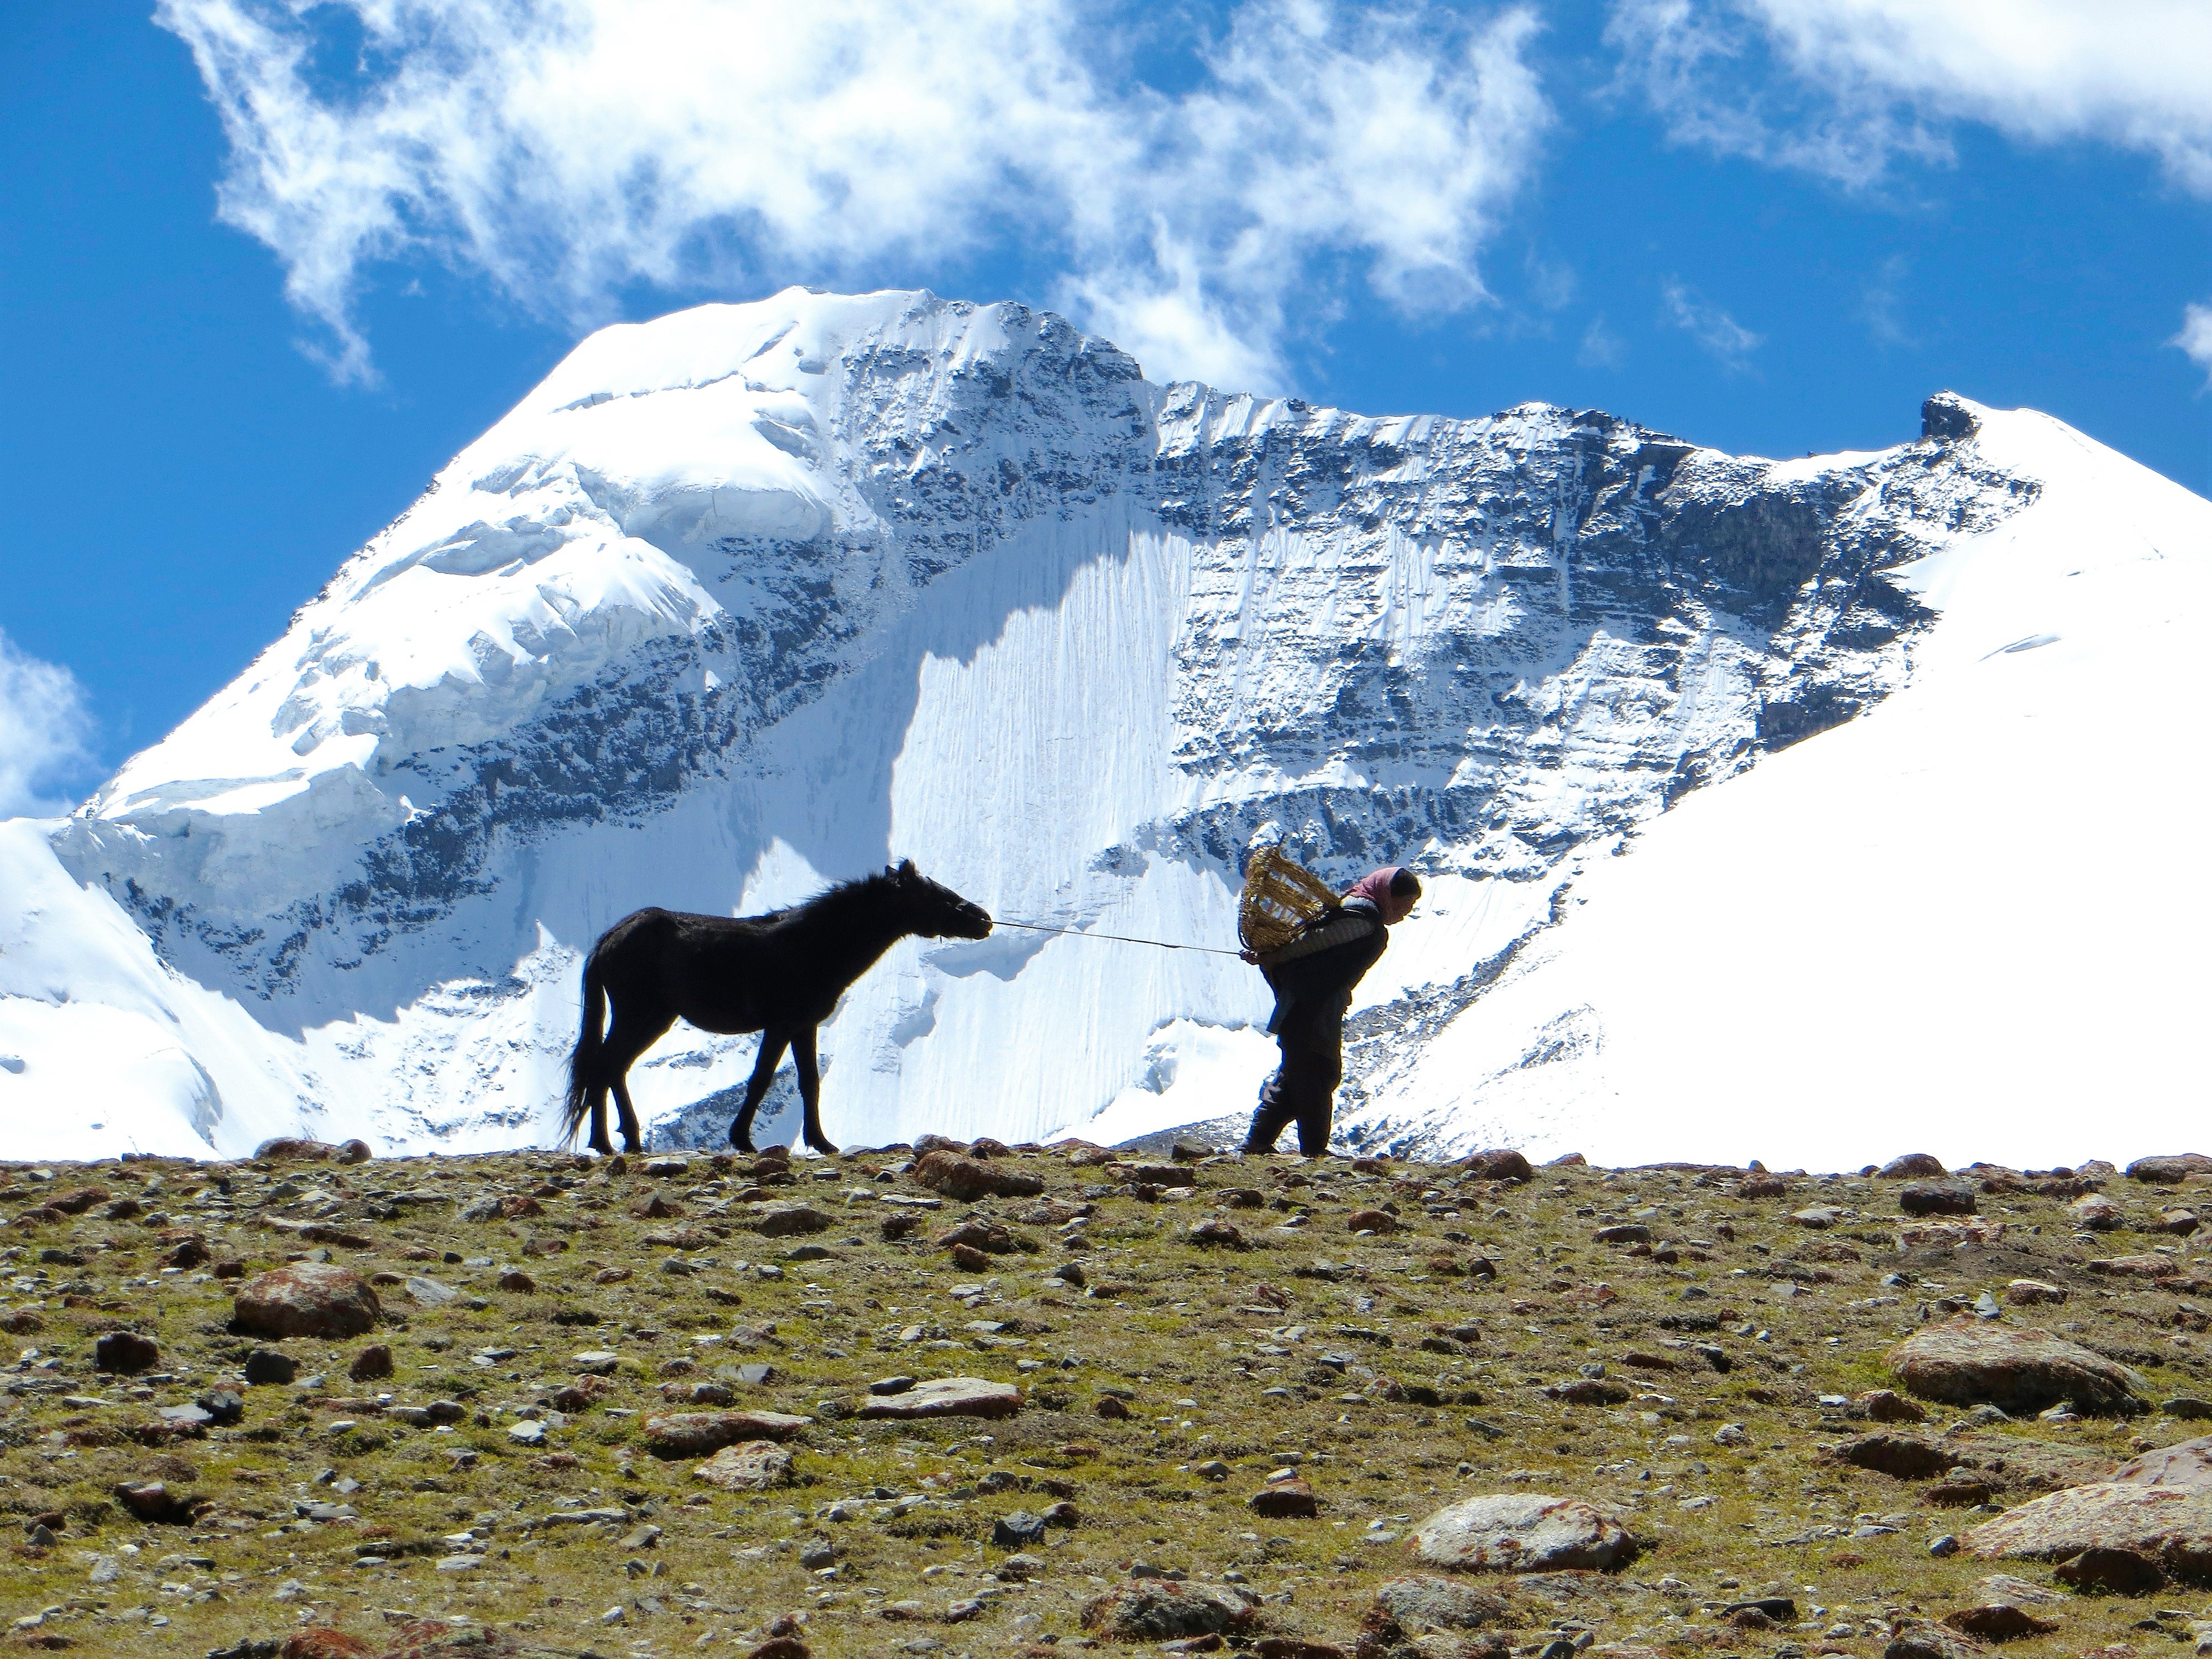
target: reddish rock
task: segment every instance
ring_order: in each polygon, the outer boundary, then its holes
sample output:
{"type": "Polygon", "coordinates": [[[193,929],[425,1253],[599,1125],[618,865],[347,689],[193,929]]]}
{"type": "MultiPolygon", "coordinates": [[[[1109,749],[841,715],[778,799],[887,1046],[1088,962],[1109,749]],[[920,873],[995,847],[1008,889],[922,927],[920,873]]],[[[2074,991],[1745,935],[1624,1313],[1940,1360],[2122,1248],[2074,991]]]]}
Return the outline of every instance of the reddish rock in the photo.
{"type": "Polygon", "coordinates": [[[1930,1153],[1917,1152],[1905,1154],[1894,1158],[1879,1170],[1879,1177],[1887,1179],[1941,1179],[1949,1173],[1944,1165],[1930,1153]]]}
{"type": "Polygon", "coordinates": [[[631,1213],[634,1217],[643,1219],[681,1218],[684,1212],[681,1205],[656,1192],[642,1202],[632,1206],[631,1213]]]}
{"type": "Polygon", "coordinates": [[[1192,1243],[1201,1247],[1221,1247],[1242,1251],[1249,1247],[1248,1241],[1239,1228],[1225,1219],[1218,1217],[1205,1219],[1192,1224],[1188,1235],[1192,1243]]]}
{"type": "Polygon", "coordinates": [[[705,1456],[726,1447],[758,1440],[780,1441],[787,1439],[812,1421],[811,1418],[774,1412],[729,1410],[672,1413],[647,1417],[642,1426],[648,1449],[661,1458],[705,1456]]]}
{"type": "Polygon", "coordinates": [[[1397,1218],[1386,1211],[1376,1209],[1355,1210],[1346,1216],[1344,1224],[1347,1231],[1367,1231],[1378,1235],[1390,1235],[1399,1231],[1401,1225],[1397,1218]]]}
{"type": "Polygon", "coordinates": [[[2134,1549],[2095,1547],[2085,1550],[2057,1565],[2053,1576],[2061,1583],[2081,1593],[2133,1596],[2150,1594],[2166,1586],[2168,1577],[2156,1560],[2134,1549]]]}
{"type": "Polygon", "coordinates": [[[2045,1620],[2009,1603],[1996,1602],[1957,1611],[1945,1615],[1941,1622],[1948,1627],[1986,1642],[1999,1643],[2054,1632],[2062,1626],[2056,1621],[2045,1620]]]}
{"type": "Polygon", "coordinates": [[[1899,1206],[1903,1212],[1912,1217],[1972,1215],[1977,1212],[1978,1200],[1974,1188],[1961,1180],[1908,1182],[1898,1193],[1899,1206]]]}
{"type": "Polygon", "coordinates": [[[1892,1434],[1870,1435],[1838,1448],[1836,1455],[1844,1462],[1904,1480],[1929,1480],[1945,1472],[1956,1461],[1949,1451],[1910,1436],[1892,1434]]]}
{"type": "Polygon", "coordinates": [[[2145,1408],[2136,1391],[2143,1380],[2129,1369],[2041,1329],[2018,1329],[1966,1316],[1918,1330],[1891,1350],[1887,1361],[1911,1393],[1923,1399],[1956,1405],[1993,1404],[2014,1415],[2033,1414],[2063,1400],[2087,1411],[2131,1413],[2145,1408]]]}
{"type": "Polygon", "coordinates": [[[503,1291],[525,1295],[534,1294],[537,1285],[531,1275],[518,1269],[510,1269],[501,1273],[497,1281],[497,1287],[503,1291]]]}
{"type": "Polygon", "coordinates": [[[1255,1514],[1267,1518],[1313,1518],[1318,1515],[1318,1499],[1310,1485],[1303,1480],[1294,1479],[1267,1485],[1248,1499],[1248,1506],[1255,1514]]]}
{"type": "Polygon", "coordinates": [[[1971,1659],[1986,1650],[1974,1638],[1934,1623],[1915,1620],[1897,1626],[1884,1650],[1883,1659],[1971,1659]]]}
{"type": "Polygon", "coordinates": [[[1466,1164],[1467,1174],[1473,1178],[1524,1182],[1534,1179],[1534,1170],[1525,1155],[1516,1150],[1494,1149],[1476,1152],[1468,1158],[1466,1164]]]}
{"type": "Polygon", "coordinates": [[[155,1369],[161,1360],[160,1347],[153,1339],[132,1331],[114,1331],[100,1337],[94,1346],[94,1367],[97,1370],[122,1375],[132,1375],[155,1369]]]}
{"type": "Polygon", "coordinates": [[[184,1525],[191,1522],[195,1507],[192,1499],[171,1491],[163,1480],[120,1484],[113,1490],[119,1502],[136,1518],[149,1524],[184,1525]]]}
{"type": "Polygon", "coordinates": [[[1624,1384],[1606,1379],[1576,1378],[1548,1386],[1543,1390],[1547,1396],[1571,1404],[1600,1406],[1622,1405],[1632,1397],[1633,1391],[1624,1384]]]}
{"type": "Polygon", "coordinates": [[[2023,1279],[2009,1281],[2004,1297],[2008,1304],[2018,1306],[2062,1304],[2067,1300],[2068,1293],[2065,1289],[2043,1281],[2023,1279]]]}
{"type": "Polygon", "coordinates": [[[1042,1177],[996,1167],[951,1151],[942,1149],[928,1152],[916,1160],[908,1174],[915,1182],[959,1202],[971,1202],[987,1196],[1014,1197],[1039,1195],[1045,1188],[1042,1177]]]}
{"type": "Polygon", "coordinates": [[[1128,1406],[1118,1397],[1112,1395],[1100,1395],[1093,1409],[1097,1416],[1111,1420],[1127,1420],[1133,1416],[1128,1406]]]}
{"type": "Polygon", "coordinates": [[[962,1243],[952,1246],[950,1254],[954,1265],[965,1273],[981,1273],[988,1271],[992,1265],[991,1258],[981,1250],[968,1244],[962,1243]]]}
{"type": "Polygon", "coordinates": [[[366,1141],[356,1139],[337,1144],[307,1139],[280,1138],[265,1141],[257,1147],[253,1155],[257,1160],[326,1162],[351,1164],[369,1161],[374,1152],[366,1141]]]}
{"type": "Polygon", "coordinates": [[[378,1344],[364,1348],[351,1362],[348,1373],[349,1379],[356,1382],[383,1379],[393,1375],[395,1368],[392,1350],[387,1345],[378,1344]]]}
{"type": "Polygon", "coordinates": [[[364,1641],[329,1626],[313,1626],[289,1633],[279,1651],[279,1659],[374,1659],[380,1650],[364,1641]]]}
{"type": "Polygon", "coordinates": [[[206,1265],[212,1260],[212,1253],[206,1241],[198,1236],[190,1236],[177,1241],[168,1248],[161,1259],[161,1265],[182,1270],[189,1270],[206,1265]]]}
{"type": "Polygon", "coordinates": [[[1117,1164],[1111,1172],[1129,1183],[1162,1188],[1194,1188],[1198,1184],[1195,1171],[1176,1163],[1128,1162],[1117,1164]]]}
{"type": "Polygon", "coordinates": [[[2184,1275],[2186,1271],[2185,1265],[2170,1257],[2154,1253],[2146,1253],[2089,1260],[2085,1265],[2088,1272],[2103,1276],[2161,1279],[2184,1275]]]}
{"type": "Polygon", "coordinates": [[[1477,1496],[1431,1514],[1416,1533],[1417,1551],[1423,1560],[1436,1566],[1527,1573],[1575,1569],[1611,1570],[1632,1560],[1640,1547],[1617,1510],[1585,1501],[1531,1492],[1477,1496]]]}
{"type": "Polygon", "coordinates": [[[977,1251],[998,1255],[1013,1254],[1020,1248],[1014,1235],[1005,1226],[977,1220],[969,1220],[939,1236],[934,1241],[936,1247],[950,1249],[965,1245],[977,1251]]]}
{"type": "Polygon", "coordinates": [[[951,1416],[971,1416],[992,1419],[1011,1416],[1021,1409],[1023,1398],[1015,1386],[974,1377],[947,1377],[920,1382],[897,1395],[872,1398],[856,1413],[860,1419],[907,1419],[951,1416]]]}
{"type": "Polygon", "coordinates": [[[1865,1392],[1856,1397],[1855,1403],[1869,1420],[1880,1422],[1924,1422],[1928,1417],[1926,1408],[1916,1401],[1887,1389],[1865,1392]]]}
{"type": "Polygon", "coordinates": [[[240,1285],[234,1295],[234,1325],[246,1334],[280,1339],[292,1337],[339,1339],[367,1334],[380,1320],[382,1310],[373,1290],[355,1273],[331,1265],[301,1261],[263,1274],[240,1285]]]}
{"type": "Polygon", "coordinates": [[[496,1210],[501,1218],[519,1219],[540,1216],[544,1213],[543,1204],[534,1197],[527,1195],[512,1195],[501,1198],[496,1210]]]}
{"type": "Polygon", "coordinates": [[[94,1186],[46,1199],[45,1207],[59,1212],[67,1216],[81,1215],[93,1206],[107,1202],[112,1195],[107,1189],[94,1186]]]}
{"type": "Polygon", "coordinates": [[[753,1230],[764,1237],[775,1237],[816,1234],[828,1230],[833,1223],[830,1217],[809,1206],[795,1206],[771,1210],[760,1215],[753,1224],[753,1230]]]}

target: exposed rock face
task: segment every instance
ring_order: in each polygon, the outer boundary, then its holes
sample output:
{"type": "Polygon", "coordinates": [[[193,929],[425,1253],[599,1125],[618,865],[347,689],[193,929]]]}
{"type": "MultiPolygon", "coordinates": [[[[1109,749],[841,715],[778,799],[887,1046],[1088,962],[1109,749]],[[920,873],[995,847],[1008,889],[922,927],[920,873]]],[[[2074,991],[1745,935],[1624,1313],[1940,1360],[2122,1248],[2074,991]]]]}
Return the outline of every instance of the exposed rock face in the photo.
{"type": "Polygon", "coordinates": [[[1956,1405],[1993,1404],[2014,1415],[2033,1413],[2065,1400],[2087,1411],[2133,1413],[2146,1408],[2140,1393],[2144,1380],[2130,1370],[2042,1330],[2020,1330],[1967,1316],[1917,1332],[1889,1351],[1888,1364],[1911,1392],[1923,1399],[1956,1405]]]}
{"type": "Polygon", "coordinates": [[[1478,1496],[1433,1513],[1422,1523],[1416,1534],[1416,1548],[1422,1561],[1441,1567],[1526,1573],[1570,1569],[1609,1570],[1626,1565],[1638,1553],[1638,1544],[1618,1511],[1582,1500],[1533,1492],[1478,1496]]]}
{"type": "Polygon", "coordinates": [[[352,1164],[368,1162],[374,1154],[368,1143],[356,1138],[340,1144],[297,1138],[279,1138],[264,1141],[253,1151],[255,1159],[290,1161],[327,1162],[352,1164]]]}
{"type": "Polygon", "coordinates": [[[1082,1609],[1082,1625],[1091,1634],[1120,1640],[1156,1642],[1241,1631],[1254,1622],[1254,1610],[1245,1600],[1229,1588],[1148,1581],[1093,1597],[1082,1609]]]}
{"type": "Polygon", "coordinates": [[[864,1419],[916,1419],[950,1416],[1000,1418],[1012,1415],[1022,1408],[1021,1391],[1015,1386],[974,1377],[950,1377],[922,1382],[897,1395],[872,1399],[859,1409],[857,1415],[864,1419]]]}
{"type": "Polygon", "coordinates": [[[1486,1589],[1451,1579],[1422,1576],[1401,1577],[1389,1581],[1376,1591],[1372,1607],[1413,1635],[1433,1629],[1460,1631],[1476,1630],[1503,1622],[1510,1616],[1510,1604],[1501,1596],[1486,1589]]]}
{"type": "Polygon", "coordinates": [[[1956,1461],[1948,1450],[1907,1435],[1880,1434],[1866,1437],[1841,1447],[1838,1455],[1845,1462],[1905,1480],[1928,1480],[1943,1473],[1956,1461]]]}
{"type": "Polygon", "coordinates": [[[1899,1209],[1907,1215],[1920,1217],[1940,1215],[1970,1215],[1977,1212],[1978,1200],[1974,1188],[1966,1182],[1953,1180],[1910,1182],[1899,1189],[1898,1196],[1899,1209]]]}
{"type": "Polygon", "coordinates": [[[1941,1179],[1948,1174],[1944,1165],[1930,1153],[1917,1152],[1905,1154],[1893,1159],[1878,1172],[1881,1178],[1897,1179],[1941,1179]]]}
{"type": "Polygon", "coordinates": [[[709,1485],[728,1490],[762,1491],[787,1483],[793,1478],[793,1460],[791,1453],[770,1440],[762,1439],[723,1446],[711,1459],[696,1467],[694,1476],[709,1485]]]}
{"type": "Polygon", "coordinates": [[[373,1329],[383,1315],[374,1291],[354,1273],[327,1264],[301,1262],[267,1273],[241,1284],[234,1295],[234,1324],[247,1334],[277,1339],[296,1337],[340,1339],[363,1334],[373,1329]]]}
{"type": "Polygon", "coordinates": [[[1897,1627],[1884,1650],[1883,1659],[1973,1659],[1986,1650],[1972,1637],[1935,1623],[1913,1620],[1897,1627]]]}
{"type": "Polygon", "coordinates": [[[2014,1508],[1964,1537],[1966,1550],[1984,1559],[2025,1559],[2063,1561],[2094,1549],[2126,1550],[2158,1565],[2166,1574],[2187,1577],[2212,1573],[2212,1492],[2111,1481],[2062,1490],[2014,1508]]]}

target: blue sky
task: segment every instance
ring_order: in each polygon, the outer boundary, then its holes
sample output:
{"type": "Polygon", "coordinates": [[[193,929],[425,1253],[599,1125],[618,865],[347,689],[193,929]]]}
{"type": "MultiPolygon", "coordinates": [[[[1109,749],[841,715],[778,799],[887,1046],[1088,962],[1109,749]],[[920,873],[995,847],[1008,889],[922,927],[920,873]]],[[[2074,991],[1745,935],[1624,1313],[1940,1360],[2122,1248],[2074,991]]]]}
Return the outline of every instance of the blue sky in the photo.
{"type": "Polygon", "coordinates": [[[2212,471],[2212,8],[2149,0],[2120,9],[2068,0],[1936,8],[1905,0],[1609,0],[1382,9],[1271,0],[1176,12],[1052,1],[921,8],[864,0],[779,9],[726,0],[330,3],[305,14],[262,0],[77,0],[0,12],[6,258],[0,261],[0,446],[15,486],[0,568],[0,813],[63,803],[171,726],[242,667],[334,568],[594,325],[807,283],[910,287],[1054,307],[1134,350],[1156,380],[1188,375],[1379,412],[1486,413],[1531,398],[1603,409],[1723,448],[1777,455],[1886,446],[1915,435],[1919,400],[1936,388],[2046,410],[2203,494],[2212,471]]]}

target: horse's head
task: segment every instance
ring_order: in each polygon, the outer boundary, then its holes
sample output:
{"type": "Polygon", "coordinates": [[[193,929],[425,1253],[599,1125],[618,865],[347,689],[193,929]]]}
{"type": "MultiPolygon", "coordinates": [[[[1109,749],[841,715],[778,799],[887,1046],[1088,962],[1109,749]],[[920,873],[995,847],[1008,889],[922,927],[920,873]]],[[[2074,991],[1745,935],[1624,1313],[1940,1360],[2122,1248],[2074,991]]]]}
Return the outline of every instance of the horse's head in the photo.
{"type": "Polygon", "coordinates": [[[908,932],[931,938],[982,939],[991,933],[994,922],[987,912],[949,888],[921,875],[910,859],[885,870],[886,879],[899,900],[908,932]]]}

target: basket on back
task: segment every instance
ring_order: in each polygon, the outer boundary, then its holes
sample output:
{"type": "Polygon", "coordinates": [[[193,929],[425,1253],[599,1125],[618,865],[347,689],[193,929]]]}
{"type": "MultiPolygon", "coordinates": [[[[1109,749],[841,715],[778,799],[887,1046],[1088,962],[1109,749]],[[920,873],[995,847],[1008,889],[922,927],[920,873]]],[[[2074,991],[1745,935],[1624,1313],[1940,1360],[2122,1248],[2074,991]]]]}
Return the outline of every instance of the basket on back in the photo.
{"type": "Polygon", "coordinates": [[[1238,928],[1240,940],[1246,949],[1262,956],[1289,943],[1304,925],[1339,902],[1338,895],[1321,878],[1284,855],[1278,846],[1267,846],[1254,854],[1247,867],[1239,907],[1238,928]]]}

